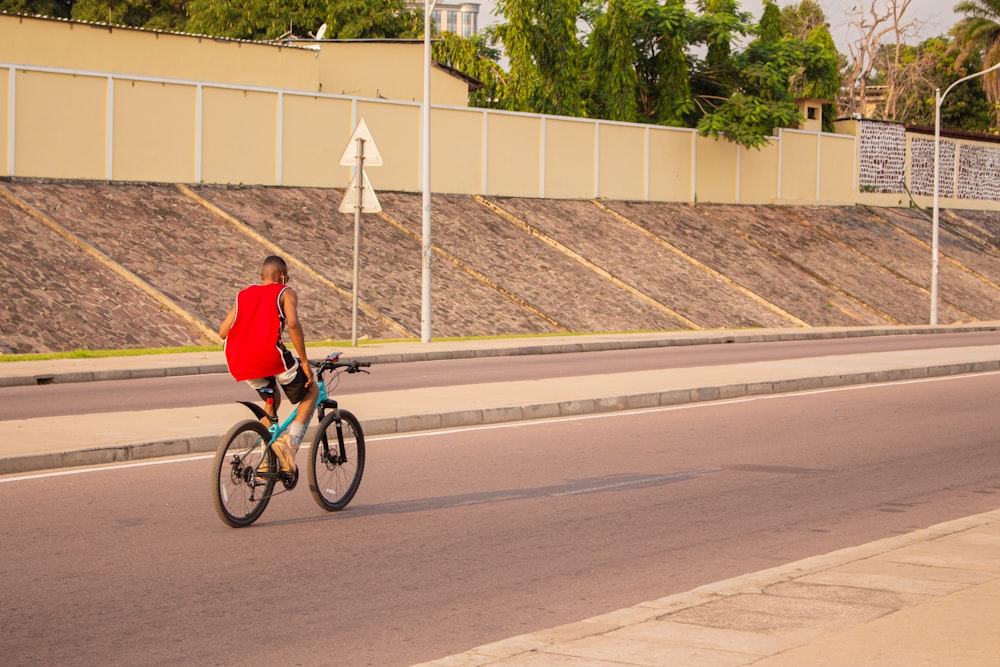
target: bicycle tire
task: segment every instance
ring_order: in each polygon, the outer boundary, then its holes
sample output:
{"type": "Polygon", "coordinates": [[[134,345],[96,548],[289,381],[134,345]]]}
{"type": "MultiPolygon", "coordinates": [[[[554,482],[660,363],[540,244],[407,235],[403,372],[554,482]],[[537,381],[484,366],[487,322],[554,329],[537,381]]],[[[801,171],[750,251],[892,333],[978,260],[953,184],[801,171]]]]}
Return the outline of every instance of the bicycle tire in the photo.
{"type": "Polygon", "coordinates": [[[277,476],[278,464],[273,450],[266,446],[271,437],[270,431],[260,422],[255,420],[247,420],[234,425],[222,439],[214,459],[212,485],[212,499],[214,508],[222,521],[232,527],[247,527],[258,519],[269,503],[277,476]],[[258,466],[263,456],[267,456],[267,469],[272,474],[258,475],[258,466]]]}
{"type": "Polygon", "coordinates": [[[365,449],[363,432],[359,421],[350,411],[338,410],[343,436],[343,449],[341,449],[337,434],[337,412],[330,412],[321,421],[310,452],[308,472],[310,490],[319,506],[328,511],[341,510],[349,504],[360,486],[365,464],[365,449]]]}

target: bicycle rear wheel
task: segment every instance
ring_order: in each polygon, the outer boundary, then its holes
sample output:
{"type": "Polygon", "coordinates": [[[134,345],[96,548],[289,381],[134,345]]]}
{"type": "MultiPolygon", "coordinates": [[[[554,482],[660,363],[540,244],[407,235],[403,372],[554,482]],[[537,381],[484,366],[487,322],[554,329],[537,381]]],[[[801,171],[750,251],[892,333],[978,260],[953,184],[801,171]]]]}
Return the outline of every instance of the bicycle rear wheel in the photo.
{"type": "Polygon", "coordinates": [[[358,489],[362,478],[365,460],[364,436],[358,419],[349,411],[339,410],[339,423],[336,411],[327,414],[320,423],[318,432],[313,442],[308,471],[310,489],[317,503],[325,510],[332,511],[343,509],[351,501],[358,489]],[[338,425],[342,437],[338,439],[338,425]]]}
{"type": "Polygon", "coordinates": [[[264,511],[270,501],[278,470],[277,459],[272,449],[267,446],[271,436],[269,431],[260,421],[248,420],[236,424],[223,438],[214,458],[212,486],[212,497],[214,508],[222,521],[233,527],[243,527],[252,524],[264,511]],[[262,470],[261,462],[267,463],[262,470]]]}

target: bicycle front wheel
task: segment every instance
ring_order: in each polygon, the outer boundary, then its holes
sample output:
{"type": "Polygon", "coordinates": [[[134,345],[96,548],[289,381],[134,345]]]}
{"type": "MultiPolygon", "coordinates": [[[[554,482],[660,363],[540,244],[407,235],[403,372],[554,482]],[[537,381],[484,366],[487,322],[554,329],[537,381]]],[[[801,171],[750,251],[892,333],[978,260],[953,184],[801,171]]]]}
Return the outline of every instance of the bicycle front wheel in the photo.
{"type": "Polygon", "coordinates": [[[243,527],[252,524],[263,512],[268,505],[277,476],[278,466],[275,454],[267,445],[271,436],[269,431],[260,421],[248,420],[236,425],[224,436],[214,458],[212,500],[216,511],[222,521],[233,527],[243,527]]]}
{"type": "Polygon", "coordinates": [[[320,423],[318,432],[313,442],[308,470],[310,489],[317,503],[325,510],[332,511],[343,509],[351,501],[358,489],[362,478],[365,460],[365,449],[363,433],[358,419],[348,411],[339,409],[339,420],[337,411],[327,414],[320,423]]]}

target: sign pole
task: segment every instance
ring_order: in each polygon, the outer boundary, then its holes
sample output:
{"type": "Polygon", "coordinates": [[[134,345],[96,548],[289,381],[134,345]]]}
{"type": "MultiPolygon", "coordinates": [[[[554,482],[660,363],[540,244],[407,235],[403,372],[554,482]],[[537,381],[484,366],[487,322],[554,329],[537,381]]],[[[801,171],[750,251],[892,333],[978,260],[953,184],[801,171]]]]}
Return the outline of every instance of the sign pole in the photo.
{"type": "Polygon", "coordinates": [[[360,222],[364,199],[364,149],[365,139],[357,137],[357,155],[356,178],[357,197],[355,205],[354,230],[353,265],[352,314],[352,346],[356,348],[358,339],[359,282],[360,234],[360,222]]]}
{"type": "Polygon", "coordinates": [[[431,295],[431,257],[432,253],[431,224],[430,103],[431,36],[431,14],[437,0],[425,0],[424,23],[424,73],[421,121],[421,176],[422,210],[421,261],[421,341],[425,343],[430,342],[432,336],[431,295]]]}
{"type": "Polygon", "coordinates": [[[351,184],[345,188],[345,196],[339,207],[341,213],[354,213],[353,283],[352,296],[352,346],[357,346],[358,334],[359,290],[360,276],[360,225],[361,213],[376,213],[382,210],[373,188],[364,171],[366,159],[365,151],[368,150],[367,161],[369,166],[381,166],[383,161],[377,146],[368,129],[364,119],[360,119],[339,161],[339,167],[353,167],[355,171],[351,184]]]}

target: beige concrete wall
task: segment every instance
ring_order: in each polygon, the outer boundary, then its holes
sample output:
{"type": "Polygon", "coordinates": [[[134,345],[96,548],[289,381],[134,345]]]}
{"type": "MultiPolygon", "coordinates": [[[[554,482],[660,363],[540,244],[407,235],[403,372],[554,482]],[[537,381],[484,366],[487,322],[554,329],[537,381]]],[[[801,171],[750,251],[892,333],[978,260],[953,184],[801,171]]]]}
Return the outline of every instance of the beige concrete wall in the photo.
{"type": "MultiPolygon", "coordinates": [[[[288,91],[188,83],[172,79],[159,81],[95,74],[18,68],[5,65],[0,71],[5,78],[14,69],[14,145],[5,145],[6,164],[14,163],[13,176],[107,180],[345,187],[350,180],[350,168],[337,164],[357,121],[365,119],[385,163],[368,174],[376,190],[420,191],[421,104],[288,91]]],[[[432,110],[432,189],[437,192],[556,198],[591,198],[732,203],[848,203],[855,201],[854,138],[791,131],[758,151],[695,135],[691,130],[438,106],[432,110]]],[[[0,105],[0,124],[9,125],[10,104],[0,105]]]]}
{"type": "Polygon", "coordinates": [[[17,71],[15,76],[14,135],[14,176],[74,179],[107,179],[107,79],[91,77],[76,77],[32,71],[17,71]]]}
{"type": "Polygon", "coordinates": [[[272,184],[277,182],[277,136],[279,130],[277,96],[270,93],[243,90],[203,88],[201,180],[211,183],[248,184],[272,184]]]}
{"type": "Polygon", "coordinates": [[[695,192],[694,149],[697,134],[692,130],[679,130],[656,127],[650,129],[650,138],[648,180],[648,199],[655,201],[666,201],[689,202],[694,201],[695,192]]]}
{"type": "MultiPolygon", "coordinates": [[[[351,169],[337,164],[358,119],[365,119],[385,163],[367,172],[376,190],[420,191],[422,43],[319,43],[312,48],[289,47],[0,15],[0,78],[14,77],[14,116],[8,103],[0,104],[0,127],[13,127],[13,144],[5,131],[0,139],[4,176],[340,187],[348,185],[351,169]]],[[[816,200],[816,174],[822,172],[820,200],[852,201],[853,171],[842,167],[853,146],[816,151],[827,139],[803,133],[755,152],[682,129],[465,109],[467,83],[439,69],[432,69],[432,190],[440,192],[532,197],[760,203],[816,200]]],[[[0,100],[7,100],[11,86],[3,85],[0,100]]]]}
{"type": "Polygon", "coordinates": [[[460,109],[435,109],[431,115],[431,169],[432,191],[443,193],[479,193],[483,191],[483,168],[484,146],[482,141],[483,127],[485,119],[482,113],[460,109]],[[455,141],[454,137],[463,137],[466,141],[455,141]],[[472,140],[478,137],[478,141],[472,140]]]}
{"type": "MultiPolygon", "coordinates": [[[[421,103],[423,99],[423,43],[405,41],[376,44],[369,42],[323,42],[316,56],[322,92],[352,96],[421,103]]],[[[468,105],[468,83],[436,67],[431,67],[431,99],[434,104],[464,107],[468,105]]]]}
{"type": "MultiPolygon", "coordinates": [[[[328,93],[406,101],[423,101],[423,46],[421,42],[322,42],[281,45],[141,30],[131,28],[0,14],[0,62],[55,68],[190,81],[207,81],[241,86],[328,93]]],[[[437,68],[431,68],[431,98],[434,104],[464,106],[468,104],[468,82],[437,68]]]]}
{"type": "Polygon", "coordinates": [[[695,142],[696,158],[696,183],[695,198],[697,202],[728,203],[737,203],[737,155],[740,149],[737,145],[728,141],[698,136],[695,142]]]}
{"type": "MultiPolygon", "coordinates": [[[[420,191],[422,43],[312,43],[313,48],[277,46],[0,14],[0,176],[168,182],[200,182],[345,187],[352,171],[337,164],[356,122],[364,117],[386,163],[368,173],[377,190],[420,191]]],[[[432,70],[432,190],[439,192],[531,197],[620,199],[758,204],[779,203],[909,205],[909,197],[894,190],[899,179],[858,190],[881,172],[862,166],[864,132],[873,133],[870,121],[840,121],[837,135],[787,130],[760,151],[697,136],[692,130],[466,109],[467,82],[436,68],[432,70]]],[[[993,197],[987,173],[996,144],[951,138],[956,147],[978,145],[974,197],[993,197]]],[[[941,207],[996,209],[999,203],[943,196],[941,207]]],[[[898,126],[894,135],[875,127],[876,162],[882,141],[901,142],[898,126]]],[[[906,135],[906,182],[921,171],[912,165],[912,136],[906,135]]],[[[916,194],[918,205],[930,206],[930,196],[916,194]]]]}
{"type": "Polygon", "coordinates": [[[853,137],[834,134],[821,134],[819,165],[820,170],[820,181],[819,200],[825,204],[842,205],[851,205],[855,203],[857,194],[856,177],[856,143],[853,137]]]}
{"type": "Polygon", "coordinates": [[[648,158],[646,148],[650,128],[634,125],[602,123],[598,126],[600,146],[598,158],[598,197],[606,199],[634,199],[637,192],[645,196],[648,158]]]}
{"type": "Polygon", "coordinates": [[[546,117],[544,123],[544,189],[543,196],[549,198],[581,199],[594,198],[596,141],[596,123],[546,117]]]}
{"type": "Polygon", "coordinates": [[[773,204],[777,198],[777,180],[780,148],[777,143],[771,142],[766,146],[756,149],[749,149],[743,148],[739,150],[739,184],[738,201],[742,204],[764,205],[773,204]]]}
{"type": "Polygon", "coordinates": [[[494,196],[542,197],[542,117],[503,113],[488,113],[486,117],[487,125],[486,194],[494,196]]]}
{"type": "Polygon", "coordinates": [[[787,130],[779,130],[781,153],[780,182],[780,201],[791,203],[818,202],[817,196],[819,172],[819,134],[787,130]]]}
{"type": "Polygon", "coordinates": [[[190,183],[196,181],[196,123],[197,91],[195,87],[139,81],[115,80],[113,87],[114,124],[112,158],[112,177],[127,180],[190,183]],[[158,128],[170,128],[170,132],[158,131],[158,128]]]}
{"type": "MultiPolygon", "coordinates": [[[[366,170],[374,190],[419,191],[421,180],[420,169],[421,143],[421,104],[397,104],[369,101],[358,101],[356,114],[359,120],[364,119],[385,164],[366,170]]],[[[343,146],[349,139],[353,128],[348,128],[344,135],[343,146]]]]}
{"type": "Polygon", "coordinates": [[[318,86],[318,69],[315,53],[307,49],[166,33],[50,19],[36,19],[0,14],[0,62],[69,69],[198,81],[226,82],[241,85],[316,91],[318,86]]]}
{"type": "Polygon", "coordinates": [[[353,103],[350,99],[297,95],[284,95],[282,119],[282,183],[294,183],[309,187],[345,187],[350,179],[350,168],[337,166],[353,130],[353,103]]]}

